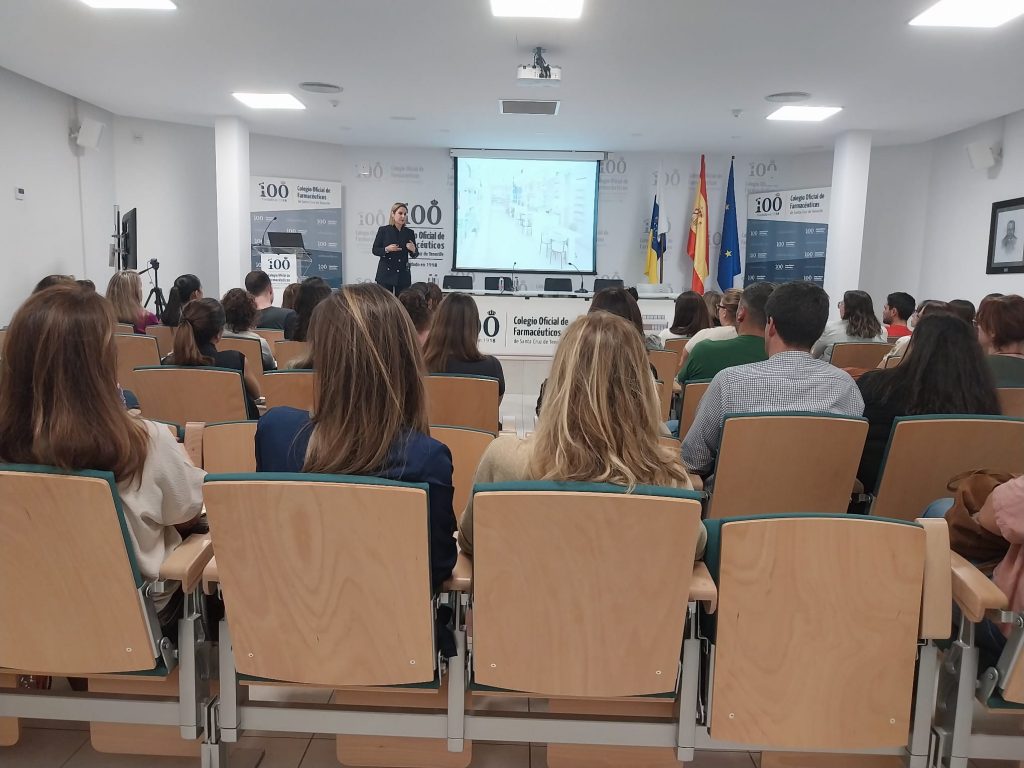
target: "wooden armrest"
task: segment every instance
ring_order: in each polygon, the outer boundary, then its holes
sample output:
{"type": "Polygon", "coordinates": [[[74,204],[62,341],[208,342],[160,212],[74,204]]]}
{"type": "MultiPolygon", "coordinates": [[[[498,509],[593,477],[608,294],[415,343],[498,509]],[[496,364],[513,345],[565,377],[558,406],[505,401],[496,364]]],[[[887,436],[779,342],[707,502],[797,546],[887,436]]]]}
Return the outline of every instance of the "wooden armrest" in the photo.
{"type": "Polygon", "coordinates": [[[926,552],[919,634],[920,639],[943,640],[949,638],[952,622],[951,554],[948,527],[944,519],[933,519],[921,518],[915,521],[924,528],[926,539],[926,552]]]}
{"type": "Polygon", "coordinates": [[[212,557],[208,562],[202,572],[202,584],[204,593],[208,595],[214,594],[216,590],[216,586],[219,582],[219,578],[216,557],[212,557]]]}
{"type": "Polygon", "coordinates": [[[209,534],[194,534],[189,537],[167,557],[160,568],[159,577],[164,580],[180,581],[184,592],[191,592],[198,586],[204,568],[213,556],[213,551],[209,534]]]}
{"type": "Polygon", "coordinates": [[[470,592],[472,589],[473,571],[473,562],[471,558],[464,553],[460,551],[451,576],[442,586],[442,591],[459,592],[470,592]]]}
{"type": "Polygon", "coordinates": [[[694,473],[688,472],[689,478],[695,491],[704,491],[704,486],[703,479],[698,475],[694,473]]]}
{"type": "Polygon", "coordinates": [[[672,383],[672,391],[675,393],[682,393],[682,387],[678,380],[674,379],[672,383]]]}
{"type": "Polygon", "coordinates": [[[694,562],[690,588],[689,600],[699,602],[704,602],[707,613],[714,613],[717,609],[717,587],[703,561],[694,562]]]}
{"type": "Polygon", "coordinates": [[[1008,606],[1008,600],[1001,590],[997,587],[966,559],[954,552],[951,555],[952,591],[954,600],[967,618],[973,622],[981,622],[987,610],[1005,610],[1008,606]]]}

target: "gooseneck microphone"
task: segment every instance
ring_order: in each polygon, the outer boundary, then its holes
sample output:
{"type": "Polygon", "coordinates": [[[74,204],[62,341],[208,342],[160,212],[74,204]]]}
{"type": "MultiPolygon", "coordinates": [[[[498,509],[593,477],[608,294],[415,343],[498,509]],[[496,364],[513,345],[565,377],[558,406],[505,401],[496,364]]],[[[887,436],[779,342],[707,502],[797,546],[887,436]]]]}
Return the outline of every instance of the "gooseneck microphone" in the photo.
{"type": "Polygon", "coordinates": [[[571,262],[565,262],[570,266],[571,266],[576,270],[579,275],[581,279],[581,284],[579,289],[574,292],[580,294],[587,294],[588,292],[584,285],[584,281],[583,274],[575,264],[571,262]]]}
{"type": "Polygon", "coordinates": [[[261,245],[264,246],[266,245],[266,236],[270,226],[278,218],[274,215],[267,224],[265,228],[262,236],[260,242],[261,245]]]}
{"type": "Polygon", "coordinates": [[[516,283],[515,272],[517,264],[517,261],[514,261],[512,266],[511,273],[512,271],[511,278],[511,285],[510,287],[512,292],[516,292],[517,288],[516,287],[516,283]]]}

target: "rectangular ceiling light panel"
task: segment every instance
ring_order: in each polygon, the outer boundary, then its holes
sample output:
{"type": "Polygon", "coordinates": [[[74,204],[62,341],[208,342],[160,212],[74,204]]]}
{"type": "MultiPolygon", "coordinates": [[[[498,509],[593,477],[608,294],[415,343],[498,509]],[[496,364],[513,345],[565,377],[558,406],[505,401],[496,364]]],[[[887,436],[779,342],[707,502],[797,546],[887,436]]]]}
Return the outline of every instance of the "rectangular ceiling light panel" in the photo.
{"type": "Polygon", "coordinates": [[[253,109],[284,109],[301,110],[306,108],[300,101],[290,94],[286,93],[245,93],[238,92],[231,94],[240,102],[253,109]]]}
{"type": "Polygon", "coordinates": [[[908,23],[914,26],[962,27],[969,28],[992,28],[1000,26],[1024,13],[1024,0],[940,0],[908,23]]]}
{"type": "Polygon", "coordinates": [[[82,0],[87,6],[98,9],[135,10],[175,10],[177,7],[172,0],[82,0]]]}
{"type": "Polygon", "coordinates": [[[819,122],[841,111],[842,107],[820,107],[788,105],[781,107],[766,118],[769,120],[819,122]]]}
{"type": "Polygon", "coordinates": [[[492,15],[498,17],[580,19],[584,0],[491,0],[492,15]]]}

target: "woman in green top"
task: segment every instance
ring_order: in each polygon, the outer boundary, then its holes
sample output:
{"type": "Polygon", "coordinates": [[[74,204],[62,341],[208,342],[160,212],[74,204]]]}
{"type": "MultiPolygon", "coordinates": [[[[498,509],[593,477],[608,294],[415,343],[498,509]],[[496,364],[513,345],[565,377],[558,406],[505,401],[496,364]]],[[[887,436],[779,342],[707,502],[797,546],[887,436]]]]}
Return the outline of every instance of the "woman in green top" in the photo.
{"type": "Polygon", "coordinates": [[[979,341],[988,356],[987,360],[995,378],[997,387],[1024,387],[1024,298],[1018,295],[1009,295],[993,298],[989,298],[982,302],[977,314],[976,321],[979,341]]]}

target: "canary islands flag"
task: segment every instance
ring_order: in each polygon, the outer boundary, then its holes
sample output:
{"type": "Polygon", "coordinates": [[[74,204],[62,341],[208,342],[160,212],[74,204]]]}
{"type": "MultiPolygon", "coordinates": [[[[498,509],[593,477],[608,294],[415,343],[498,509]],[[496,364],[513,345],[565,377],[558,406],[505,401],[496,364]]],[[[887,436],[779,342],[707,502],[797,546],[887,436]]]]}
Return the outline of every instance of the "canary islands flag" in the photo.
{"type": "Polygon", "coordinates": [[[663,256],[665,248],[665,234],[659,234],[660,202],[660,194],[656,193],[653,205],[645,257],[646,261],[644,273],[647,277],[649,283],[654,284],[659,282],[659,261],[663,256]]]}
{"type": "Polygon", "coordinates": [[[740,272],[740,263],[739,240],[735,196],[733,162],[731,162],[729,174],[720,253],[718,263],[717,277],[718,283],[722,291],[733,288],[734,279],[740,272]]]}

